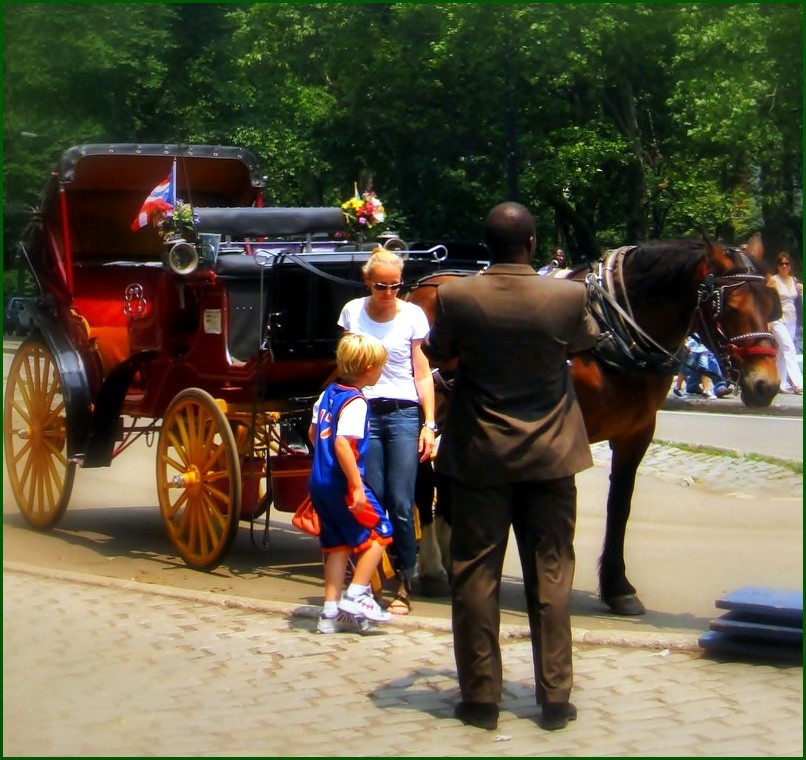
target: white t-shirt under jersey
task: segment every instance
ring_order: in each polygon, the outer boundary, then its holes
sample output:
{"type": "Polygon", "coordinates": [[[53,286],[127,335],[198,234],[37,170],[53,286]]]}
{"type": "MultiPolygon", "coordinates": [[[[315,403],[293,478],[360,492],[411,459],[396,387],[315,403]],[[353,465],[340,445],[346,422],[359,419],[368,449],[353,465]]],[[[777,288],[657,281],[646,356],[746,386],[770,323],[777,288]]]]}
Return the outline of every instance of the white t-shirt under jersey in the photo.
{"type": "Polygon", "coordinates": [[[398,300],[398,312],[394,319],[387,322],[377,322],[370,318],[366,310],[367,298],[359,298],[350,301],[344,306],[338,320],[338,325],[349,332],[372,336],[380,340],[388,351],[389,359],[383,369],[381,377],[377,384],[363,388],[363,393],[368,399],[377,398],[388,398],[418,402],[419,398],[413,376],[411,343],[415,340],[422,340],[428,333],[430,328],[425,313],[419,306],[404,301],[398,300]]]}

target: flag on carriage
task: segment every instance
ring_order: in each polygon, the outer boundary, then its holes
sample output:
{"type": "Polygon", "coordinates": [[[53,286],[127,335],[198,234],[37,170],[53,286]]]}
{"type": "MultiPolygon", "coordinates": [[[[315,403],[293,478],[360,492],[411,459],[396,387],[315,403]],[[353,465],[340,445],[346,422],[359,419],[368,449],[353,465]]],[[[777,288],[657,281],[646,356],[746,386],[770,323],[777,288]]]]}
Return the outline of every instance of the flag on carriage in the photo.
{"type": "Polygon", "coordinates": [[[165,214],[172,212],[176,204],[176,163],[175,161],[168,176],[154,188],[144,202],[137,216],[131,224],[131,229],[135,231],[147,226],[150,217],[153,213],[158,212],[165,214]]]}

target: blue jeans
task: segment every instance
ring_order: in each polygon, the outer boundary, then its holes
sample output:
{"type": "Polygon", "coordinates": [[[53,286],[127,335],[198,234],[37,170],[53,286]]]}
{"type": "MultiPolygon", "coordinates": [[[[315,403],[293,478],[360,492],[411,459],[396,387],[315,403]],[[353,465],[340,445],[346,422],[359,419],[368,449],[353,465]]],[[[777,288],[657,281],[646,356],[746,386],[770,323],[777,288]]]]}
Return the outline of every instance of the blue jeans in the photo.
{"type": "Polygon", "coordinates": [[[714,384],[714,393],[726,392],[728,385],[722,373],[721,368],[716,358],[712,352],[708,352],[694,357],[689,357],[694,361],[688,361],[685,366],[686,390],[689,393],[695,393],[700,387],[700,377],[704,375],[710,378],[714,384]]]}
{"type": "Polygon", "coordinates": [[[414,406],[380,414],[370,412],[369,445],[365,459],[365,473],[366,481],[389,516],[394,530],[393,539],[398,568],[406,578],[411,579],[416,573],[417,548],[415,535],[413,510],[415,486],[419,462],[418,442],[421,425],[420,406],[414,406]]]}

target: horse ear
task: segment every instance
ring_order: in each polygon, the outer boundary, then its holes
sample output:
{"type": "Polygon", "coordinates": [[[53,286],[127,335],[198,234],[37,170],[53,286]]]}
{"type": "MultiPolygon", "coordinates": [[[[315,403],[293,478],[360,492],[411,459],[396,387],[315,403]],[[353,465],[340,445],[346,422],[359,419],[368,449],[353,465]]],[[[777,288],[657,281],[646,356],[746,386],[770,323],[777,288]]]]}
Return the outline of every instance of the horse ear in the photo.
{"type": "Polygon", "coordinates": [[[730,258],[727,254],[723,245],[714,242],[710,240],[704,228],[702,226],[700,231],[703,238],[706,257],[706,269],[713,272],[726,272],[730,270],[732,266],[732,262],[730,258]]]}
{"type": "Polygon", "coordinates": [[[764,247],[762,237],[760,232],[756,232],[746,243],[746,252],[756,263],[760,263],[763,259],[764,255],[764,247]]]}

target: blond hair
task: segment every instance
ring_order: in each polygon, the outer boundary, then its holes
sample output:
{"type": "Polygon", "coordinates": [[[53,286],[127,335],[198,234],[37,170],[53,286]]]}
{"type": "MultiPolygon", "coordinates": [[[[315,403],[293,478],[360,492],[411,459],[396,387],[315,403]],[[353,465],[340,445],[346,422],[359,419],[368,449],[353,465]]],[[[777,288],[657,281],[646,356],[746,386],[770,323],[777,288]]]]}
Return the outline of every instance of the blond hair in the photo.
{"type": "Polygon", "coordinates": [[[377,245],[373,250],[369,258],[362,268],[362,273],[368,278],[376,266],[380,264],[392,264],[398,266],[402,275],[404,264],[403,259],[396,253],[377,245]]]}
{"type": "Polygon", "coordinates": [[[389,357],[384,345],[374,337],[349,332],[342,335],[338,343],[336,351],[336,358],[339,378],[352,381],[357,379],[370,369],[376,369],[383,366],[389,357]]]}

